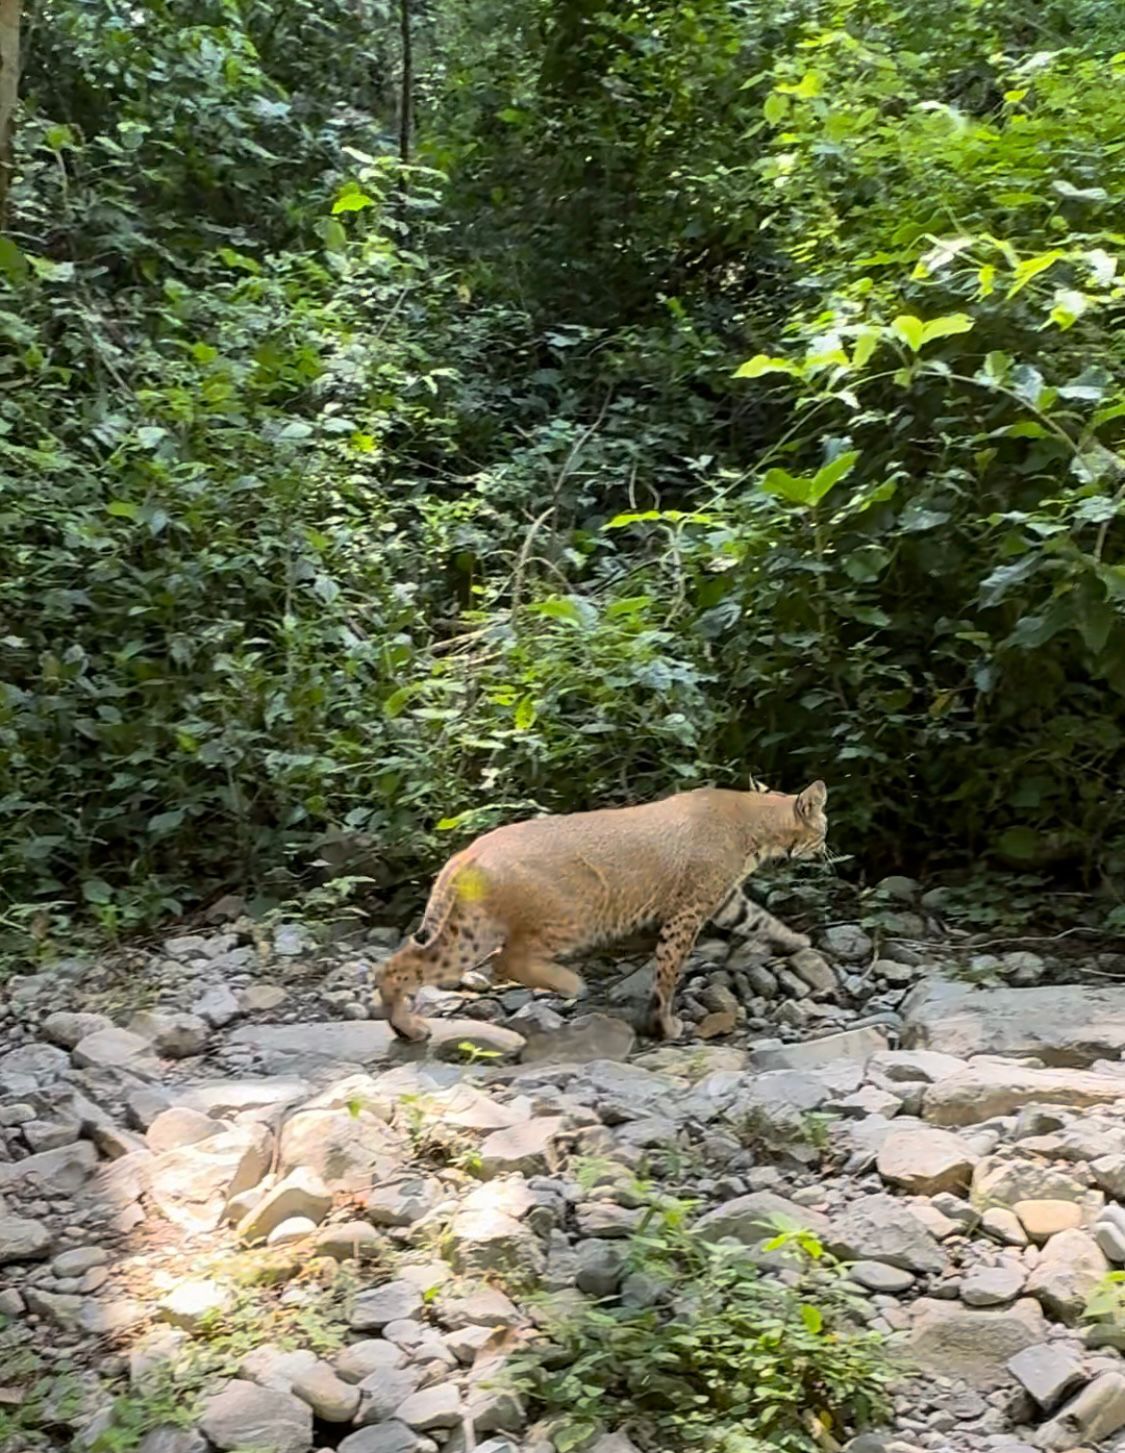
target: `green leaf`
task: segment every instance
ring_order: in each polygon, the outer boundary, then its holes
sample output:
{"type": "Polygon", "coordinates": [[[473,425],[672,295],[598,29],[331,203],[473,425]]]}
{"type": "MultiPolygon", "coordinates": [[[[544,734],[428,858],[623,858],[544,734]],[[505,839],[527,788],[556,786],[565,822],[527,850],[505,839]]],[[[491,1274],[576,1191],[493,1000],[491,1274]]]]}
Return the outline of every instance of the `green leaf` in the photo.
{"type": "Polygon", "coordinates": [[[942,316],[924,323],[922,339],[923,345],[936,339],[966,333],[972,330],[975,321],[968,315],[961,313],[942,316]]]}
{"type": "Polygon", "coordinates": [[[343,213],[357,212],[376,205],[375,200],[361,189],[353,184],[336,199],[332,207],[332,214],[337,215],[343,213]]]}
{"type": "Polygon", "coordinates": [[[411,683],[398,688],[388,696],[383,705],[383,713],[388,719],[393,719],[399,716],[416,693],[417,687],[411,683]]]}
{"type": "Polygon", "coordinates": [[[912,315],[898,315],[891,324],[891,331],[909,346],[911,350],[917,352],[924,342],[925,326],[922,320],[912,315]]]}
{"type": "Polygon", "coordinates": [[[812,1304],[804,1303],[799,1306],[799,1314],[806,1328],[814,1335],[819,1334],[823,1327],[823,1315],[819,1308],[812,1304]]]}
{"type": "Polygon", "coordinates": [[[27,276],[29,270],[27,260],[16,244],[8,236],[0,235],[0,270],[14,283],[22,282],[27,276]]]}
{"type": "Polygon", "coordinates": [[[537,710],[533,698],[529,695],[525,695],[518,704],[514,716],[514,723],[516,731],[521,732],[526,731],[533,725],[537,718],[537,710]]]}
{"type": "Polygon", "coordinates": [[[816,504],[839,482],[849,474],[860,456],[860,450],[843,452],[819,470],[811,482],[812,503],[816,504]]]}
{"type": "Polygon", "coordinates": [[[767,121],[772,125],[777,125],[786,117],[790,105],[786,97],[774,90],[767,98],[763,107],[763,113],[767,121]]]}
{"type": "Polygon", "coordinates": [[[757,378],[770,373],[781,373],[800,376],[802,372],[800,366],[785,358],[758,354],[738,367],[733,376],[737,378],[757,378]]]}
{"type": "Polygon", "coordinates": [[[82,895],[87,902],[97,904],[107,904],[113,899],[113,890],[109,884],[100,878],[93,877],[84,879],[82,883],[82,895]]]}
{"type": "Polygon", "coordinates": [[[111,516],[136,520],[140,514],[140,507],[133,502],[117,499],[109,502],[105,508],[111,516]]]}

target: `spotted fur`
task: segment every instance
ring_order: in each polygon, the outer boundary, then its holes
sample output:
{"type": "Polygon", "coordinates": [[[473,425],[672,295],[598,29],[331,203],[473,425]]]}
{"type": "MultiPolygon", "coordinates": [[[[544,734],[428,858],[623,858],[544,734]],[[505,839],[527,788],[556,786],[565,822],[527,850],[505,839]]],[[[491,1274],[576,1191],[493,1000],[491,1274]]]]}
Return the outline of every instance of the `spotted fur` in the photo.
{"type": "Polygon", "coordinates": [[[411,997],[422,984],[456,986],[466,972],[487,963],[495,977],[573,997],[583,988],[581,978],[557,962],[558,955],[595,947],[646,927],[658,928],[652,1028],[659,1037],[676,1039],[682,1029],[671,1008],[681,968],[704,924],[713,919],[722,927],[759,933],[789,953],[808,942],[747,898],[740,885],[764,860],[782,857],[808,858],[823,851],[827,829],[825,785],[818,780],[796,796],[773,792],[753,782],[748,792],[704,788],[641,806],[535,819],[507,825],[480,837],[446,864],[435,883],[419,930],[383,965],[378,988],[390,1025],[403,1039],[420,1040],[429,1034],[424,1022],[410,1012],[411,997]]]}

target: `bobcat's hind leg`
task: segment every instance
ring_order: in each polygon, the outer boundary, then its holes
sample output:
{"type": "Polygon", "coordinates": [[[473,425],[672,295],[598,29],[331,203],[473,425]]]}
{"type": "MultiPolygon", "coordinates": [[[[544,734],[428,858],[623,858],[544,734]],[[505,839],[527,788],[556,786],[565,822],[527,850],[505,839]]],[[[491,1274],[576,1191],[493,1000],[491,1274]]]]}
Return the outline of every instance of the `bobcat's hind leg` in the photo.
{"type": "Polygon", "coordinates": [[[579,975],[555,962],[546,951],[536,952],[531,946],[522,944],[509,944],[493,962],[493,972],[495,977],[511,981],[533,989],[537,988],[556,993],[567,999],[575,998],[583,992],[585,985],[579,975]]]}
{"type": "Polygon", "coordinates": [[[811,942],[807,935],[795,931],[751,899],[741,888],[734,890],[714,915],[712,921],[718,926],[748,940],[759,939],[787,954],[809,947],[811,942]]]}
{"type": "Polygon", "coordinates": [[[662,925],[655,953],[656,972],[650,1014],[650,1031],[654,1037],[672,1041],[678,1039],[682,1033],[682,1021],[672,1013],[676,988],[683,965],[693,946],[704,919],[694,910],[685,910],[672,916],[662,925]]]}

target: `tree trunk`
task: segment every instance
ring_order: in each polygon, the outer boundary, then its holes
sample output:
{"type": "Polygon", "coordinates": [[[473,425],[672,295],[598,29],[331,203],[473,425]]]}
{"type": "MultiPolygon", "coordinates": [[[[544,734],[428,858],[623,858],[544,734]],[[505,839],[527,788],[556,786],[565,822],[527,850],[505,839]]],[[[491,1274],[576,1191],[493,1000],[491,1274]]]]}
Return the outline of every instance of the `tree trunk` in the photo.
{"type": "Polygon", "coordinates": [[[20,72],[20,34],[21,0],[0,0],[0,230],[6,225],[8,199],[12,181],[14,131],[20,72]]]}
{"type": "MultiPolygon", "coordinates": [[[[401,55],[401,73],[399,131],[399,146],[400,158],[405,164],[410,158],[413,123],[413,48],[411,0],[400,0],[401,55]]],[[[1,5],[7,0],[0,0],[1,5]]]]}

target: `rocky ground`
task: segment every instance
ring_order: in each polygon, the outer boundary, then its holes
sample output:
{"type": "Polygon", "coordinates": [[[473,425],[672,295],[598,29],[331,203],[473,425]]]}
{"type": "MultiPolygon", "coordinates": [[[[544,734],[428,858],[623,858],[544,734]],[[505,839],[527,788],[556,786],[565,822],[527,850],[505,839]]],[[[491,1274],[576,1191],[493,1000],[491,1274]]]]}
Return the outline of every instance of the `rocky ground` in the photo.
{"type": "MultiPolygon", "coordinates": [[[[325,949],[298,923],[263,932],[243,920],[94,962],[76,959],[8,980],[0,1016],[0,1446],[175,1453],[298,1453],[339,1448],[342,1453],[551,1453],[553,1429],[504,1386],[503,1364],[543,1321],[542,1293],[638,1305],[663,1293],[629,1270],[628,1239],[640,1216],[632,1172],[693,1201],[701,1233],[761,1247],[781,1216],[811,1229],[847,1267],[862,1322],[882,1333],[899,1365],[890,1426],[852,1440],[855,1452],[1125,1448],[1125,1297],[1111,1276],[1125,1258],[1125,959],[1107,953],[1061,963],[1026,950],[993,954],[946,938],[913,883],[891,882],[902,909],[879,947],[860,925],[836,924],[814,934],[817,946],[780,961],[757,946],[709,939],[695,953],[683,996],[691,1037],[673,1047],[637,1040],[631,1019],[647,998],[649,968],[617,967],[578,1006],[481,982],[472,994],[429,994],[435,1036],[425,1048],[400,1045],[369,1009],[368,970],[398,939],[395,929],[372,928],[325,949]]],[[[606,1406],[595,1450],[624,1453],[647,1441],[622,1406],[606,1406]]]]}

